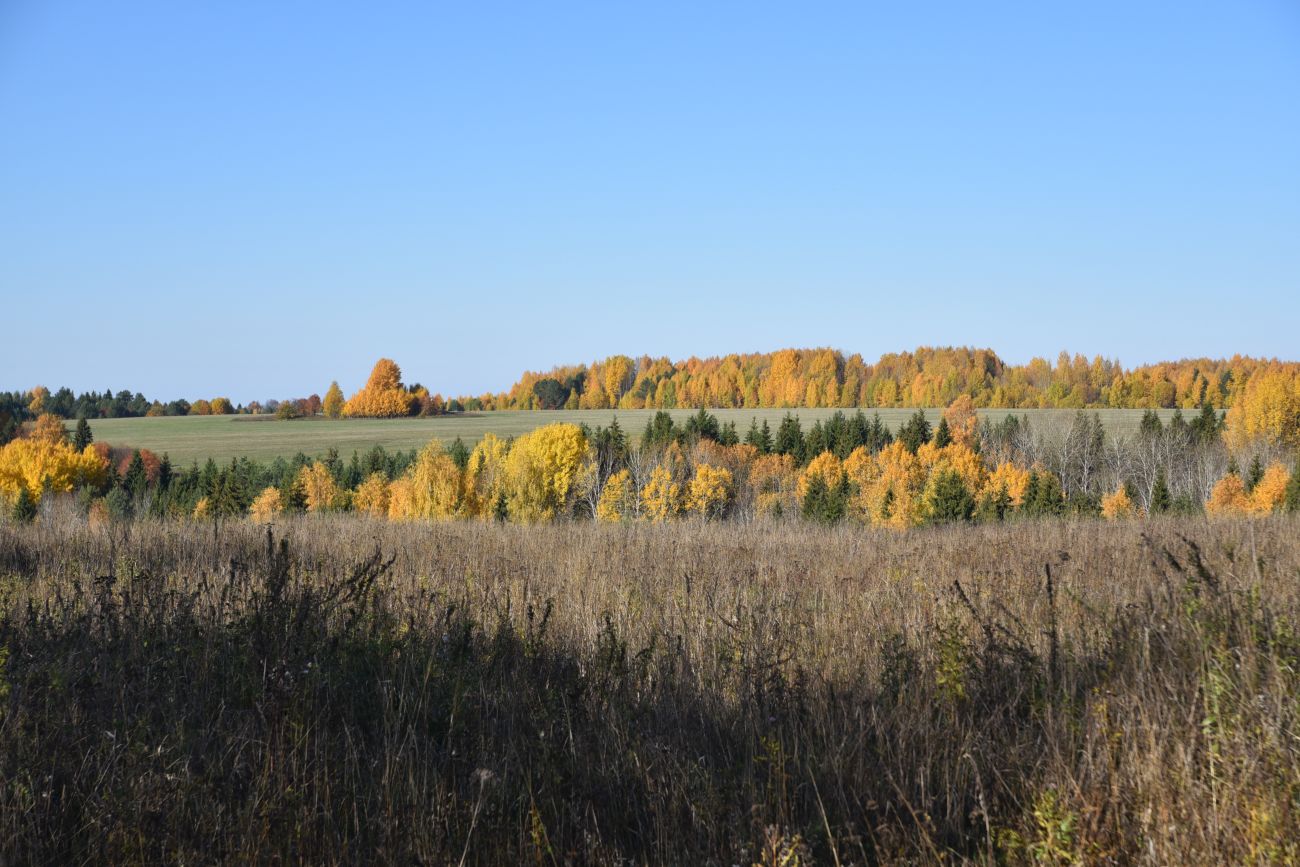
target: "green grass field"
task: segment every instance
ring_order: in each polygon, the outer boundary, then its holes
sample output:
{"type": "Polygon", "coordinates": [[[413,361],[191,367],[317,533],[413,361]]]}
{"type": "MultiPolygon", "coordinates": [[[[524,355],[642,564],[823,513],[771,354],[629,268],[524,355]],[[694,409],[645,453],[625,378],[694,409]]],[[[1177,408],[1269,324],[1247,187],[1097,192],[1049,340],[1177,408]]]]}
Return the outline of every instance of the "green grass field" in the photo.
{"type": "MultiPolygon", "coordinates": [[[[578,411],[512,411],[459,415],[422,419],[366,419],[330,420],[321,418],[280,421],[268,416],[205,416],[93,420],[90,425],[96,441],[168,453],[176,465],[213,458],[221,462],[240,455],[263,460],[302,452],[316,457],[333,447],[346,458],[353,450],[364,451],[376,444],[393,451],[417,448],[435,438],[447,443],[459,437],[471,445],[488,432],[504,437],[518,435],[544,424],[566,422],[606,425],[616,416],[626,431],[639,436],[654,410],[582,410],[578,411]]],[[[713,410],[723,422],[734,421],[743,436],[753,418],[766,419],[774,430],[787,409],[736,410],[713,410]]],[[[1120,435],[1135,430],[1142,415],[1142,410],[1100,410],[1103,421],[1109,432],[1120,435]]],[[[1066,424],[1074,410],[1028,410],[1019,412],[1035,422],[1066,424]]],[[[816,420],[826,418],[836,409],[801,409],[796,411],[806,431],[816,420]]],[[[888,409],[878,411],[886,424],[896,430],[914,410],[888,409]]],[[[997,420],[1011,413],[1007,410],[991,410],[981,413],[997,420]]],[[[695,411],[672,410],[673,417],[681,422],[695,411]]],[[[938,420],[940,410],[928,410],[932,422],[938,420]]],[[[1160,412],[1167,420],[1172,411],[1160,412]]]]}

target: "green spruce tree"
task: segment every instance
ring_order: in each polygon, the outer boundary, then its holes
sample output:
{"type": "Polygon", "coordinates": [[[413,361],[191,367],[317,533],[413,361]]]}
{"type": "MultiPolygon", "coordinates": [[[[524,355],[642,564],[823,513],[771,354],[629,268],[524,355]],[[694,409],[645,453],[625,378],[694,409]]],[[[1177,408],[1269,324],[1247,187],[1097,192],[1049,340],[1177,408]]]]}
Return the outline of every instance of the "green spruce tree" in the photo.
{"type": "Polygon", "coordinates": [[[1151,495],[1149,513],[1154,514],[1163,514],[1169,512],[1172,507],[1172,497],[1167,482],[1165,470],[1162,466],[1157,472],[1151,495]]]}
{"type": "Polygon", "coordinates": [[[948,446],[952,441],[951,431],[946,418],[942,418],[935,430],[933,442],[936,447],[942,448],[948,446]]]}
{"type": "Polygon", "coordinates": [[[1300,460],[1298,460],[1292,472],[1285,491],[1284,508],[1287,513],[1296,513],[1300,512],[1300,460]]]}
{"type": "Polygon", "coordinates": [[[1264,469],[1258,453],[1253,458],[1244,481],[1247,492],[1253,492],[1256,487],[1264,475],[1264,469]]]}
{"type": "Polygon", "coordinates": [[[936,475],[928,500],[930,523],[951,523],[970,521],[976,504],[958,472],[952,470],[943,470],[936,475]]]}
{"type": "Polygon", "coordinates": [[[773,446],[776,453],[784,455],[791,455],[797,464],[803,461],[805,441],[800,422],[797,416],[786,413],[778,427],[773,446]]]}
{"type": "Polygon", "coordinates": [[[19,523],[31,523],[37,517],[37,503],[25,485],[20,487],[19,492],[12,511],[12,518],[19,523]]]}
{"type": "Polygon", "coordinates": [[[915,454],[921,445],[928,443],[931,439],[932,432],[930,424],[927,419],[924,410],[918,409],[900,429],[898,433],[898,440],[911,452],[915,454]]]}
{"type": "Polygon", "coordinates": [[[73,442],[73,446],[79,453],[93,443],[93,435],[88,422],[84,416],[79,419],[74,433],[73,442]]]}
{"type": "Polygon", "coordinates": [[[981,523],[995,523],[1003,521],[1011,508],[1011,498],[1004,483],[995,491],[988,492],[981,498],[974,515],[975,520],[981,523]]]}

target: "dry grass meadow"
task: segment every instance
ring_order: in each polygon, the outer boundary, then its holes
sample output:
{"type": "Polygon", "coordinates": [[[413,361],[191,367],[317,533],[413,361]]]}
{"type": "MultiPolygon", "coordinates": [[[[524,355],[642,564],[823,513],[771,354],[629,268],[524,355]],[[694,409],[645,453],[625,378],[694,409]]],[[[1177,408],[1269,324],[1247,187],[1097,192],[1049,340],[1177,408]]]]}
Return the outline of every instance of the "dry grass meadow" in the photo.
{"type": "Polygon", "coordinates": [[[805,525],[411,525],[308,516],[268,529],[245,523],[141,523],[97,531],[74,521],[0,527],[0,858],[4,863],[751,864],[771,865],[913,863],[1175,864],[1294,863],[1300,858],[1300,525],[1293,517],[1244,521],[1050,522],[932,529],[903,534],[805,525]]]}

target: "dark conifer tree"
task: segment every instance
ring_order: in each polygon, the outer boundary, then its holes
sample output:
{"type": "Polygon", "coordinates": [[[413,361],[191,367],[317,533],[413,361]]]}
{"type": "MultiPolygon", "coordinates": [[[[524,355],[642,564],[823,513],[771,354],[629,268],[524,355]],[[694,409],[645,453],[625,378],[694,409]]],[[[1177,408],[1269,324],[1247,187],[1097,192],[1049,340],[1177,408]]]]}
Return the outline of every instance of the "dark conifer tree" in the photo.
{"type": "Polygon", "coordinates": [[[1214,441],[1220,434],[1222,427],[1222,419],[1209,403],[1202,403],[1199,414],[1192,420],[1189,426],[1193,435],[1197,441],[1205,443],[1214,441]]]}
{"type": "Polygon", "coordinates": [[[1253,492],[1255,488],[1264,475],[1264,470],[1260,458],[1257,453],[1253,458],[1246,477],[1244,480],[1247,492],[1253,492]]]}
{"type": "Polygon", "coordinates": [[[1153,409],[1147,409],[1144,413],[1140,423],[1139,430],[1144,437],[1157,435],[1163,432],[1164,428],[1158,414],[1153,409]]]}
{"type": "Polygon", "coordinates": [[[140,451],[135,450],[123,478],[123,486],[134,501],[138,503],[143,500],[148,486],[147,474],[140,451]]]}
{"type": "Polygon", "coordinates": [[[981,523],[994,523],[1003,521],[1011,506],[1011,498],[1004,483],[995,491],[986,493],[981,499],[973,518],[981,523]]]}
{"type": "Polygon", "coordinates": [[[157,480],[157,486],[160,491],[165,492],[169,490],[174,477],[174,471],[168,454],[164,453],[160,462],[159,470],[157,480]]]}
{"type": "Polygon", "coordinates": [[[93,443],[93,436],[89,424],[85,418],[81,417],[78,421],[74,434],[73,441],[73,446],[78,452],[83,451],[87,447],[93,443]]]}
{"type": "Polygon", "coordinates": [[[1172,497],[1168,485],[1165,471],[1163,467],[1158,470],[1152,491],[1150,506],[1150,514],[1162,514],[1170,511],[1172,507],[1172,497]]]}
{"type": "Polygon", "coordinates": [[[918,409],[900,429],[897,437],[909,451],[915,454],[920,446],[930,442],[932,433],[930,424],[927,419],[924,410],[918,409]]]}
{"type": "Polygon", "coordinates": [[[969,521],[974,511],[975,502],[958,472],[951,470],[938,472],[934,480],[929,499],[930,520],[934,523],[948,523],[969,521]]]}
{"type": "Polygon", "coordinates": [[[1286,512],[1293,513],[1300,512],[1300,460],[1298,460],[1292,472],[1287,486],[1285,491],[1284,508],[1286,512]]]}
{"type": "MultiPolygon", "coordinates": [[[[804,438],[803,447],[803,461],[810,461],[828,450],[829,444],[822,423],[818,420],[804,438]]],[[[795,460],[799,460],[798,455],[795,460]]]]}
{"type": "Polygon", "coordinates": [[[718,419],[707,411],[703,406],[687,420],[685,427],[686,435],[693,440],[707,439],[717,441],[720,435],[718,419]]]}
{"type": "Polygon", "coordinates": [[[448,448],[448,454],[457,468],[463,472],[466,468],[468,464],[470,456],[470,451],[462,439],[458,435],[448,448]]]}
{"type": "Polygon", "coordinates": [[[12,516],[15,521],[21,523],[30,523],[37,517],[37,504],[25,485],[20,487],[19,492],[12,511],[12,516]]]}
{"type": "Polygon", "coordinates": [[[799,418],[786,412],[778,428],[773,447],[776,453],[784,455],[791,455],[797,463],[802,462],[804,457],[805,445],[804,437],[799,418]]]}
{"type": "Polygon", "coordinates": [[[942,418],[935,430],[933,441],[934,445],[940,448],[948,446],[952,441],[951,431],[946,418],[942,418]]]}

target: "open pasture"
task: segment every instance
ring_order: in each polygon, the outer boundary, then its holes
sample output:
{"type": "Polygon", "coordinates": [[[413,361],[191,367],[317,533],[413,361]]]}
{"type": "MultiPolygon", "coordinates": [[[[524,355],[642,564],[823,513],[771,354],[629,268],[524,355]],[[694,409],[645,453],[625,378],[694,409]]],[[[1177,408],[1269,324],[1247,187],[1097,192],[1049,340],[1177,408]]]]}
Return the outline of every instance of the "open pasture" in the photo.
{"type": "MultiPolygon", "coordinates": [[[[447,444],[459,437],[470,446],[490,432],[502,437],[517,436],[545,424],[564,422],[607,425],[615,418],[631,436],[638,437],[655,410],[579,410],[571,411],[509,411],[459,414],[430,418],[329,420],[322,417],[284,421],[268,416],[198,416],[151,418],[95,419],[90,424],[96,441],[167,453],[176,465],[213,458],[222,461],[237,457],[268,460],[301,452],[315,457],[334,447],[343,457],[379,444],[390,451],[417,448],[436,438],[447,444]]],[[[752,419],[766,420],[774,431],[787,411],[799,415],[805,429],[838,411],[854,413],[852,409],[710,409],[723,423],[734,422],[743,437],[752,419]]],[[[980,410],[981,416],[997,420],[1011,414],[1028,416],[1032,422],[1065,425],[1076,410],[993,410],[980,410]]],[[[1107,409],[1098,411],[1108,432],[1119,436],[1137,430],[1143,410],[1107,409]]],[[[890,428],[895,431],[915,410],[895,409],[864,410],[869,415],[877,412],[890,428]]],[[[678,409],[670,411],[676,421],[683,422],[696,410],[678,409]]],[[[927,416],[936,423],[942,410],[928,409],[927,416]]],[[[1174,411],[1160,410],[1161,418],[1168,420],[1174,411]]]]}

